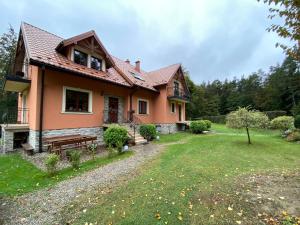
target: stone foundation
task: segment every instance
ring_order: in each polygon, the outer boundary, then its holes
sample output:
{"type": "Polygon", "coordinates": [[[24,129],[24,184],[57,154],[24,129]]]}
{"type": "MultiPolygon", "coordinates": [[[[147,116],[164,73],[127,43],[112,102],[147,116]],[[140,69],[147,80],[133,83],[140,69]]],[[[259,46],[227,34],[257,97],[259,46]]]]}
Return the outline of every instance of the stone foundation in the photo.
{"type": "Polygon", "coordinates": [[[2,134],[1,143],[1,153],[4,153],[2,154],[13,151],[13,144],[14,132],[9,130],[7,130],[3,127],[1,127],[2,131],[1,129],[2,134]]]}
{"type": "Polygon", "coordinates": [[[157,128],[158,131],[163,134],[168,134],[175,133],[179,131],[178,127],[176,123],[172,123],[168,124],[156,124],[157,128]]]}
{"type": "Polygon", "coordinates": [[[29,129],[28,130],[28,125],[16,124],[10,124],[6,125],[1,125],[1,133],[2,135],[0,145],[0,153],[4,154],[9,152],[13,152],[15,150],[14,147],[14,134],[17,133],[28,133],[29,129]]]}
{"type": "MultiPolygon", "coordinates": [[[[71,135],[79,134],[83,135],[96,136],[97,138],[97,143],[99,144],[103,144],[103,127],[93,127],[91,128],[75,128],[63,129],[51,130],[47,130],[43,131],[43,138],[58,136],[71,135]]],[[[39,146],[39,131],[31,130],[30,129],[29,136],[29,143],[35,150],[37,153],[39,146]]],[[[46,150],[46,147],[43,147],[43,150],[46,150]]]]}

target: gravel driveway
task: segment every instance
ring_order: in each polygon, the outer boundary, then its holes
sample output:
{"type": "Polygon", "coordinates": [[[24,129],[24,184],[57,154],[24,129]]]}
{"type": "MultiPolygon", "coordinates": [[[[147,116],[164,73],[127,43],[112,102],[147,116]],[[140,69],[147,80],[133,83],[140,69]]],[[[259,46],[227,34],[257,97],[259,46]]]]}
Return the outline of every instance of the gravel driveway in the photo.
{"type": "Polygon", "coordinates": [[[4,224],[15,225],[15,224],[26,225],[39,225],[56,224],[61,219],[60,213],[62,209],[72,202],[75,198],[79,198],[83,196],[94,189],[104,187],[117,185],[119,179],[125,176],[133,178],[137,170],[142,164],[152,158],[164,149],[164,145],[152,144],[134,147],[135,154],[128,158],[118,161],[109,164],[91,171],[85,173],[79,176],[61,182],[50,188],[41,190],[11,199],[7,199],[1,203],[0,210],[0,216],[4,224]]]}

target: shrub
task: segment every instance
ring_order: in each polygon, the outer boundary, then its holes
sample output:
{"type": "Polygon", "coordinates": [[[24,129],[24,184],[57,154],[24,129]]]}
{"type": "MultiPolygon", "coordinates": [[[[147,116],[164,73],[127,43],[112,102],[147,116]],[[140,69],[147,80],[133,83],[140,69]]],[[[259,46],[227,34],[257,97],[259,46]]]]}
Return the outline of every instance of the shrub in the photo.
{"type": "Polygon", "coordinates": [[[214,123],[223,124],[227,123],[226,122],[226,115],[220,115],[216,116],[204,116],[200,118],[194,120],[208,120],[214,123]]]}
{"type": "Polygon", "coordinates": [[[80,164],[80,162],[81,152],[77,150],[72,150],[70,153],[70,160],[71,164],[74,169],[78,169],[80,164]]]}
{"type": "Polygon", "coordinates": [[[97,151],[97,144],[95,143],[88,145],[88,149],[92,155],[93,159],[95,159],[95,155],[97,151]]]}
{"type": "Polygon", "coordinates": [[[273,119],[280,116],[284,116],[286,115],[286,111],[277,110],[275,111],[266,111],[264,112],[268,117],[271,121],[273,119]]]}
{"type": "Polygon", "coordinates": [[[122,147],[128,140],[127,130],[120,126],[116,125],[108,128],[104,133],[104,141],[107,146],[111,148],[115,148],[122,144],[122,147]]]}
{"type": "Polygon", "coordinates": [[[48,171],[49,175],[51,175],[55,174],[57,170],[57,164],[59,160],[59,156],[55,154],[48,154],[50,155],[46,158],[45,163],[47,169],[47,173],[48,171]]]}
{"type": "Polygon", "coordinates": [[[212,124],[210,120],[203,120],[206,124],[207,129],[210,129],[211,128],[211,124],[212,124]]]}
{"type": "Polygon", "coordinates": [[[139,129],[139,132],[141,135],[142,136],[149,141],[155,138],[156,136],[156,129],[155,125],[151,124],[147,124],[145,125],[141,125],[139,129]]]}
{"type": "Polygon", "coordinates": [[[294,131],[289,134],[288,133],[287,140],[288,141],[292,142],[299,141],[300,141],[300,131],[298,130],[294,130],[294,131]]]}
{"type": "Polygon", "coordinates": [[[300,129],[300,115],[296,115],[298,116],[295,116],[294,122],[294,126],[299,129],[300,129]]]}
{"type": "Polygon", "coordinates": [[[271,121],[271,128],[275,129],[279,129],[283,131],[290,129],[292,129],[294,126],[294,118],[290,116],[281,116],[276,118],[271,121]]]}
{"type": "Polygon", "coordinates": [[[192,133],[196,133],[197,134],[201,133],[209,128],[207,128],[207,123],[203,120],[199,120],[197,121],[192,121],[190,125],[190,130],[191,128],[192,133]]]}

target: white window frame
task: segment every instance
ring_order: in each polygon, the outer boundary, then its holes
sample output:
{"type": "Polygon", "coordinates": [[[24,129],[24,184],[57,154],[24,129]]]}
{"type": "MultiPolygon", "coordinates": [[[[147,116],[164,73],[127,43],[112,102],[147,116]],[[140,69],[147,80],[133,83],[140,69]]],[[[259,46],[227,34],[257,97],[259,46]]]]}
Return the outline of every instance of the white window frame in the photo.
{"type": "Polygon", "coordinates": [[[173,114],[177,113],[176,112],[176,103],[175,102],[171,102],[170,105],[170,112],[173,114]],[[174,104],[174,113],[172,110],[172,104],[174,104]]]}
{"type": "Polygon", "coordinates": [[[71,87],[65,86],[63,86],[62,106],[62,113],[69,114],[92,114],[93,112],[93,95],[92,91],[84,89],[71,87]],[[81,92],[87,93],[89,94],[88,101],[88,112],[69,112],[65,110],[66,106],[66,91],[69,90],[81,92]]]}
{"type": "MultiPolygon", "coordinates": [[[[105,71],[106,69],[106,64],[105,59],[101,56],[97,54],[92,54],[84,48],[83,48],[79,46],[76,46],[71,48],[71,61],[75,62],[74,61],[74,51],[76,50],[84,53],[87,54],[87,67],[92,69],[91,66],[91,57],[94,57],[102,60],[102,67],[100,71],[105,71]]],[[[95,70],[98,71],[100,70],[95,70]]],[[[78,65],[80,65],[79,63],[78,65]]]]}
{"type": "Polygon", "coordinates": [[[149,115],[149,108],[150,104],[149,106],[149,100],[145,99],[143,99],[139,98],[138,100],[137,98],[137,111],[138,113],[136,114],[141,115],[149,115]],[[147,102],[147,105],[146,114],[141,114],[139,111],[139,102],[142,101],[147,102]]]}

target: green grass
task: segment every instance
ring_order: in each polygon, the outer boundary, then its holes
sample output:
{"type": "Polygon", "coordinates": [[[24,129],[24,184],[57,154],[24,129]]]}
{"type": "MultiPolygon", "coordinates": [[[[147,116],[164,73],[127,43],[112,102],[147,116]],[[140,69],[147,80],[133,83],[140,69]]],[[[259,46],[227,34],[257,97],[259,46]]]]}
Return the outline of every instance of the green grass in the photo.
{"type": "Polygon", "coordinates": [[[12,154],[0,156],[0,196],[10,196],[17,195],[33,191],[45,187],[49,187],[55,184],[60,181],[76,176],[85,172],[104,165],[110,163],[114,161],[123,159],[132,155],[134,152],[127,152],[127,153],[113,157],[114,158],[99,157],[94,160],[90,160],[80,164],[80,167],[77,171],[70,167],[60,170],[55,176],[49,177],[47,173],[39,169],[29,162],[25,160],[18,154],[12,154]]]}
{"type": "Polygon", "coordinates": [[[213,129],[227,134],[192,135],[187,133],[181,133],[170,135],[161,135],[160,143],[169,143],[184,140],[188,143],[178,144],[167,146],[167,150],[154,160],[145,165],[138,177],[121,186],[108,194],[95,193],[97,198],[92,199],[93,203],[91,207],[87,209],[86,213],[82,213],[83,208],[79,205],[76,209],[65,209],[66,221],[72,220],[72,224],[96,223],[101,224],[210,224],[237,224],[236,221],[242,221],[242,224],[258,224],[249,204],[240,200],[236,193],[240,177],[255,173],[266,173],[277,171],[299,170],[300,160],[299,144],[289,143],[280,138],[276,132],[257,130],[252,133],[253,145],[248,145],[245,135],[226,135],[230,133],[240,134],[239,131],[228,129],[223,125],[213,125],[213,129]],[[236,214],[242,210],[244,218],[236,214]],[[233,207],[232,211],[228,211],[228,206],[233,207]]]}

